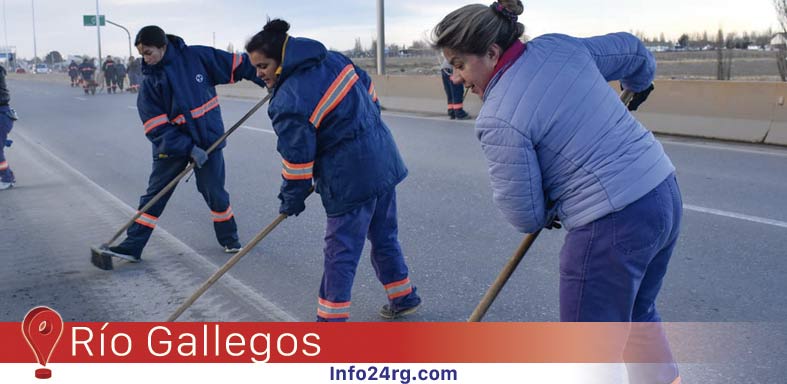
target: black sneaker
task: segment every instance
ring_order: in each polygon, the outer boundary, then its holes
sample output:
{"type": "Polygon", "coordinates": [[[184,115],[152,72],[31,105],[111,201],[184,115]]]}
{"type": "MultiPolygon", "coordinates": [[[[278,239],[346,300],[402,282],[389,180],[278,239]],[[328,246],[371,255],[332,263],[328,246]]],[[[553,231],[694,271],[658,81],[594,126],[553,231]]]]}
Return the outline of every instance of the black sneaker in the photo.
{"type": "Polygon", "coordinates": [[[455,118],[458,120],[466,120],[471,118],[469,114],[465,111],[463,109],[461,110],[456,110],[455,113],[455,118]]]}
{"type": "Polygon", "coordinates": [[[119,246],[113,246],[106,249],[102,251],[111,256],[126,260],[133,263],[139,263],[141,260],[141,256],[132,254],[127,250],[119,246]]]}
{"type": "Polygon", "coordinates": [[[395,311],[391,309],[389,304],[385,304],[381,309],[379,313],[381,317],[386,318],[384,319],[392,320],[412,314],[416,312],[420,305],[420,303],[412,307],[401,309],[395,311]]]}
{"type": "Polygon", "coordinates": [[[234,243],[236,244],[229,245],[225,245],[224,248],[224,252],[230,254],[239,253],[242,249],[242,245],[238,242],[234,243]]]}

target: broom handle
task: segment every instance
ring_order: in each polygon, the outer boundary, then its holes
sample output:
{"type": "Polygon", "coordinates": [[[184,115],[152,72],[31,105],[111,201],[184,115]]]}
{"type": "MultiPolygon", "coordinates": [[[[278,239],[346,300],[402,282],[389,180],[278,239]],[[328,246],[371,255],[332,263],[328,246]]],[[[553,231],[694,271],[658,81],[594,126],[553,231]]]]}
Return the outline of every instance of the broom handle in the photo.
{"type": "Polygon", "coordinates": [[[196,292],[183,303],[166,321],[173,322],[200,297],[209,288],[244,256],[272,231],[281,222],[288,217],[286,214],[281,214],[275,218],[273,222],[256,235],[250,242],[231,258],[203,284],[198,288],[196,292]]]}
{"type": "MultiPolygon", "coordinates": [[[[191,161],[183,171],[182,171],[173,179],[147,203],[135,213],[133,217],[110,238],[111,239],[102,246],[108,247],[118,239],[138,218],[155,204],[165,195],[171,191],[179,182],[185,176],[194,169],[195,164],[191,161]]],[[[231,134],[236,130],[252,115],[260,108],[271,98],[272,94],[269,93],[253,107],[237,122],[210,146],[206,151],[208,155],[212,152],[231,134]]]]}
{"type": "MultiPolygon", "coordinates": [[[[289,216],[283,213],[277,216],[269,225],[262,230],[251,240],[236,254],[229,260],[204,283],[198,288],[196,292],[183,303],[167,320],[168,323],[174,321],[200,297],[209,288],[244,256],[249,252],[263,239],[285,219],[289,216]]],[[[314,191],[313,185],[307,193],[306,198],[314,191]]]]}
{"type": "MultiPolygon", "coordinates": [[[[513,273],[522,259],[542,230],[540,230],[526,236],[492,285],[488,290],[469,318],[467,322],[478,322],[482,319],[502,288],[513,273]]],[[[633,98],[634,94],[631,90],[624,90],[620,95],[620,99],[623,104],[627,106],[633,98]]]]}
{"type": "Polygon", "coordinates": [[[505,284],[516,269],[526,253],[541,232],[541,229],[531,234],[527,234],[500,273],[494,283],[490,287],[469,318],[467,322],[479,322],[484,316],[491,305],[494,301],[505,284]]]}

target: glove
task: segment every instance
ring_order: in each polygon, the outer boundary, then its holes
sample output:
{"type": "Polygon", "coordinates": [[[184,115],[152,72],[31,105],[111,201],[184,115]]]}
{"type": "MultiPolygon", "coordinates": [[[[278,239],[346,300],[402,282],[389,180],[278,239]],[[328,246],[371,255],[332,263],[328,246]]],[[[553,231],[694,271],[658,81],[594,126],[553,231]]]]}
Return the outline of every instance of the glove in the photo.
{"type": "Polygon", "coordinates": [[[282,201],[279,211],[280,214],[285,214],[288,216],[296,216],[305,210],[305,200],[296,200],[294,201],[282,201]]]}
{"type": "Polygon", "coordinates": [[[555,217],[552,221],[545,225],[544,228],[549,230],[554,229],[558,229],[562,228],[562,224],[560,222],[559,218],[555,217]]]}
{"type": "Polygon", "coordinates": [[[4,145],[5,147],[9,147],[10,148],[13,142],[12,140],[8,139],[6,141],[5,139],[4,145]]]}
{"type": "Polygon", "coordinates": [[[201,168],[208,159],[208,155],[204,150],[200,148],[195,145],[192,149],[190,156],[196,168],[201,168]]]}
{"type": "Polygon", "coordinates": [[[654,89],[654,85],[652,83],[648,88],[640,92],[634,93],[633,97],[627,106],[629,111],[636,111],[641,104],[647,99],[649,95],[654,89]]]}
{"type": "Polygon", "coordinates": [[[548,209],[546,215],[546,219],[545,223],[544,228],[549,230],[554,229],[559,229],[563,227],[557,214],[557,210],[553,202],[548,202],[548,209]]]}

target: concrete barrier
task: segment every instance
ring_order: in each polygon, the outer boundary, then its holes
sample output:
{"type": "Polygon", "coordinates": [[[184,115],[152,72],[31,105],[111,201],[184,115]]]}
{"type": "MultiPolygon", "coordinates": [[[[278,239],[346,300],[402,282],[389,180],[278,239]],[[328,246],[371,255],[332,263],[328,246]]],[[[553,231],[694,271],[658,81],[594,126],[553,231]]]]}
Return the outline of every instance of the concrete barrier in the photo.
{"type": "MultiPolygon", "coordinates": [[[[707,81],[656,80],[654,93],[635,115],[653,132],[696,137],[780,145],[787,145],[787,83],[775,82],[707,81]]],[[[382,104],[387,110],[399,111],[440,116],[445,116],[447,105],[440,76],[382,76],[372,75],[373,80],[382,104]]],[[[266,91],[250,82],[245,81],[238,84],[217,86],[219,95],[256,99],[262,98],[266,91]]],[[[9,74],[9,78],[29,79],[67,83],[66,74],[9,74]]],[[[481,102],[475,94],[468,94],[463,107],[472,115],[476,117],[481,107],[481,102]]],[[[618,89],[616,82],[611,87],[618,89]]]]}
{"type": "Polygon", "coordinates": [[[707,138],[783,145],[787,145],[787,109],[784,104],[787,93],[787,83],[771,82],[699,81],[681,81],[662,80],[654,82],[656,89],[648,100],[636,115],[647,127],[655,132],[707,138]]]}
{"type": "MultiPolygon", "coordinates": [[[[653,132],[697,137],[770,144],[787,145],[787,108],[784,104],[787,97],[787,83],[764,82],[710,81],[690,81],[656,80],[655,85],[656,89],[635,115],[653,132]]],[[[438,76],[373,76],[375,86],[384,106],[389,109],[426,113],[442,114],[447,107],[441,81],[438,76]]],[[[469,94],[465,101],[465,109],[472,115],[477,115],[481,105],[477,95],[469,94]]],[[[614,89],[619,89],[617,83],[612,83],[614,89]]]]}

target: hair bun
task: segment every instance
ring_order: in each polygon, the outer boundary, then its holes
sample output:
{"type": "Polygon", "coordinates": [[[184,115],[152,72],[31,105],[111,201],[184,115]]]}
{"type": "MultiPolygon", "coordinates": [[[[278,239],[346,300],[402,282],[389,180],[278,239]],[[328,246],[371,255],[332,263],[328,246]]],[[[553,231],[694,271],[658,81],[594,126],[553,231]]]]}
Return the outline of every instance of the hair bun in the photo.
{"type": "Polygon", "coordinates": [[[515,15],[521,15],[524,9],[521,0],[500,0],[497,2],[510,12],[515,15]]]}
{"type": "Polygon", "coordinates": [[[279,19],[275,19],[267,22],[263,29],[263,32],[276,33],[285,33],[289,30],[290,26],[286,21],[279,19]]]}

